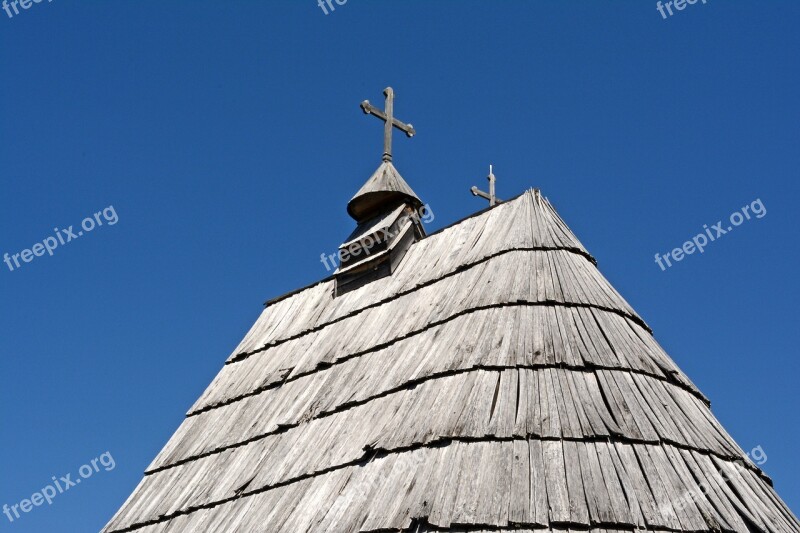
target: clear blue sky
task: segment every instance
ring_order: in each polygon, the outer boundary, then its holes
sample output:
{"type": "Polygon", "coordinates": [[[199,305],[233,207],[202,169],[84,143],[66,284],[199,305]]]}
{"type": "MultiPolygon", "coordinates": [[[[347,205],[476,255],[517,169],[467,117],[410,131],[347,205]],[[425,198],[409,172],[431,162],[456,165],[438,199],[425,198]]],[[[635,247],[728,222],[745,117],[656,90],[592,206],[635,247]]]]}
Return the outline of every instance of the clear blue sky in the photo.
{"type": "Polygon", "coordinates": [[[381,161],[381,124],[358,109],[363,98],[382,103],[381,89],[394,86],[397,118],[415,124],[418,137],[395,136],[395,165],[432,210],[434,230],[485,206],[467,192],[471,185],[485,186],[487,164],[494,163],[501,197],[539,186],[599,262],[600,269],[653,328],[663,346],[712,401],[713,411],[745,450],[761,445],[769,459],[763,466],[790,507],[800,512],[798,401],[798,188],[800,1],[707,0],[663,20],[653,1],[496,2],[350,0],[326,16],[314,1],[56,1],[37,3],[10,19],[0,10],[0,253],[17,253],[82,220],[112,205],[118,219],[59,247],[11,271],[0,262],[0,402],[2,409],[0,504],[14,504],[108,450],[117,463],[11,523],[0,514],[0,532],[96,531],[108,521],[257,316],[264,300],[326,276],[319,254],[333,252],[354,226],[345,204],[381,161]],[[665,253],[758,198],[767,211],[663,272],[653,254],[665,253]]]}

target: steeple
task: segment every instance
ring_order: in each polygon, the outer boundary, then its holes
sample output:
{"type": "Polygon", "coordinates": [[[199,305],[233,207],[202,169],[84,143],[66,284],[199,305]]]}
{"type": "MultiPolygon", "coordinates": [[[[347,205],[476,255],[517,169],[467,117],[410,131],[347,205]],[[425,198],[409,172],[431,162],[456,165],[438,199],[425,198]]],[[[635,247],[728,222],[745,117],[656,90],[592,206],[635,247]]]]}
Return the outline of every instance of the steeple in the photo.
{"type": "Polygon", "coordinates": [[[417,209],[423,204],[392,164],[392,132],[394,128],[401,130],[410,138],[417,133],[411,124],[406,124],[396,119],[393,112],[394,100],[394,91],[390,86],[384,90],[385,100],[385,111],[380,110],[372,105],[368,100],[364,100],[360,106],[364,113],[375,116],[384,122],[384,144],[381,164],[378,168],[351,200],[347,207],[349,214],[359,223],[382,212],[386,212],[391,210],[401,203],[407,203],[417,209]]]}
{"type": "Polygon", "coordinates": [[[403,202],[417,209],[424,204],[399,173],[391,161],[384,161],[349,202],[347,206],[348,214],[360,223],[380,212],[390,210],[403,202]]]}
{"type": "Polygon", "coordinates": [[[368,180],[348,203],[347,211],[359,225],[339,248],[340,266],[336,273],[336,295],[340,294],[391,274],[396,269],[410,245],[426,235],[420,220],[420,214],[424,204],[398,172],[392,162],[392,132],[395,127],[411,137],[416,133],[412,125],[404,123],[394,118],[393,111],[394,91],[389,87],[383,91],[386,98],[385,111],[378,110],[366,100],[360,105],[364,113],[376,116],[384,122],[384,145],[381,164],[368,180]]]}

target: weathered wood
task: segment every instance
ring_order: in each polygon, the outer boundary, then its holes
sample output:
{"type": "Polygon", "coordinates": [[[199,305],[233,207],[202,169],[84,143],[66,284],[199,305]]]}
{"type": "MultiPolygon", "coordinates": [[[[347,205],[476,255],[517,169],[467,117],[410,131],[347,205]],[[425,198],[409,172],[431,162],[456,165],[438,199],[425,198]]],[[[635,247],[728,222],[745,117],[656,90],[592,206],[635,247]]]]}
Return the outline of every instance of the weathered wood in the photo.
{"type": "Polygon", "coordinates": [[[491,164],[490,166],[489,173],[487,178],[489,182],[489,192],[487,193],[480,190],[474,186],[470,188],[471,192],[474,196],[478,196],[485,199],[489,201],[490,208],[503,201],[496,197],[495,190],[495,186],[496,178],[493,173],[491,164]]]}
{"type": "Polygon", "coordinates": [[[590,525],[589,506],[587,500],[587,490],[584,486],[584,480],[587,473],[582,472],[580,461],[580,453],[578,449],[592,444],[582,443],[578,443],[574,441],[562,441],[563,457],[563,466],[566,476],[567,482],[569,517],[568,522],[583,525],[590,525]]]}
{"type": "Polygon", "coordinates": [[[392,132],[393,128],[401,129],[409,138],[415,135],[416,131],[411,124],[406,124],[394,118],[393,110],[394,92],[391,87],[387,87],[384,91],[385,99],[385,113],[371,105],[368,100],[364,100],[360,105],[365,114],[372,114],[384,122],[384,150],[382,158],[384,162],[388,162],[392,160],[392,132]]]}
{"type": "Polygon", "coordinates": [[[529,524],[534,523],[534,514],[531,509],[532,503],[531,478],[531,469],[528,442],[524,439],[513,440],[513,458],[511,472],[511,484],[509,490],[509,507],[508,511],[509,523],[516,524],[529,524]]]}
{"type": "Polygon", "coordinates": [[[566,467],[563,449],[561,441],[543,441],[542,446],[542,455],[544,463],[544,482],[546,490],[549,513],[549,522],[569,523],[572,519],[570,508],[568,482],[566,475],[566,467]]]}
{"type": "Polygon", "coordinates": [[[329,280],[275,301],[265,311],[148,470],[146,477],[104,531],[261,531],[294,533],[298,531],[367,532],[433,530],[570,532],[569,526],[588,532],[745,530],[800,531],[796,519],[711,413],[706,400],[657,344],[641,319],[597,271],[590,257],[539,193],[530,192],[411,245],[400,268],[380,283],[332,299],[329,280]]]}

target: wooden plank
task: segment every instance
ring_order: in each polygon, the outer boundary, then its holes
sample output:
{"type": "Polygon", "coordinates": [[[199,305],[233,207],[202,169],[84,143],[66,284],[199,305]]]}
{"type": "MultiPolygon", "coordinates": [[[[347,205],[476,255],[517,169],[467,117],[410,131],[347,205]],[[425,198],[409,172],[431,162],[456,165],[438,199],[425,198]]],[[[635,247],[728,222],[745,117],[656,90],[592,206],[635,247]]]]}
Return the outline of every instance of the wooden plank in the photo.
{"type": "Polygon", "coordinates": [[[512,436],[516,438],[525,438],[528,434],[527,427],[528,411],[535,407],[528,404],[529,396],[529,382],[527,377],[530,370],[523,368],[519,368],[516,372],[517,381],[516,388],[516,404],[514,418],[514,424],[512,432],[512,436]]]}
{"type": "Polygon", "coordinates": [[[592,421],[588,413],[591,409],[592,401],[585,386],[585,376],[588,373],[577,371],[563,371],[562,389],[566,383],[572,402],[577,414],[581,430],[581,437],[591,436],[595,437],[600,436],[606,436],[605,426],[598,420],[592,421]]]}
{"type": "Polygon", "coordinates": [[[544,316],[545,310],[541,307],[536,307],[532,309],[533,320],[532,327],[532,349],[533,351],[530,365],[541,365],[547,363],[547,353],[545,341],[545,320],[544,316]]]}
{"type": "Polygon", "coordinates": [[[463,469],[456,467],[463,463],[467,448],[467,444],[455,442],[443,448],[442,463],[447,466],[443,471],[445,475],[439,478],[439,485],[437,490],[432,490],[432,497],[433,503],[428,519],[431,524],[443,528],[449,528],[452,522],[456,497],[460,486],[460,477],[463,469]]]}
{"type": "Polygon", "coordinates": [[[612,503],[612,499],[609,489],[609,485],[604,478],[603,472],[598,455],[600,452],[598,448],[604,443],[596,442],[598,443],[587,443],[583,445],[588,461],[588,470],[585,466],[583,454],[581,457],[581,468],[583,475],[584,484],[587,488],[591,487],[592,496],[590,498],[587,490],[587,499],[595,501],[597,510],[595,523],[608,524],[624,522],[628,513],[626,512],[621,516],[617,516],[615,507],[612,503]],[[591,485],[589,481],[591,478],[591,485]]]}
{"type": "Polygon", "coordinates": [[[540,393],[540,400],[542,403],[542,437],[555,437],[560,438],[562,435],[562,425],[559,412],[558,403],[554,387],[551,369],[547,368],[537,371],[540,393]]]}
{"type": "Polygon", "coordinates": [[[484,523],[499,527],[507,527],[509,522],[509,508],[511,499],[512,473],[512,466],[514,459],[514,441],[503,441],[491,443],[493,462],[492,475],[493,483],[484,485],[480,501],[486,502],[485,511],[488,517],[484,523]]]}
{"type": "Polygon", "coordinates": [[[581,341],[582,347],[580,351],[581,358],[586,366],[618,367],[618,361],[615,356],[606,336],[593,316],[590,309],[582,308],[571,308],[563,311],[571,317],[574,329],[581,341]]]}
{"type": "MultiPolygon", "coordinates": [[[[575,447],[577,454],[575,463],[571,465],[572,469],[578,471],[582,484],[583,495],[581,499],[585,499],[585,505],[588,511],[588,517],[591,524],[607,523],[611,523],[613,520],[602,520],[601,516],[608,513],[608,509],[601,509],[602,503],[596,492],[597,486],[588,457],[589,453],[595,453],[588,450],[594,446],[592,442],[579,442],[577,443],[572,443],[575,447]]],[[[566,445],[565,448],[565,457],[569,466],[571,461],[566,455],[566,445]]]]}
{"type": "Polygon", "coordinates": [[[572,517],[570,510],[569,493],[567,484],[565,460],[561,441],[541,441],[542,455],[544,462],[545,483],[549,514],[549,522],[557,522],[566,523],[571,521],[572,517]]]}
{"type": "Polygon", "coordinates": [[[577,524],[589,525],[589,509],[587,503],[587,490],[584,486],[584,474],[581,467],[578,447],[584,447],[588,444],[564,440],[562,441],[563,457],[563,464],[566,474],[568,494],[568,503],[570,518],[569,522],[577,524]]]}
{"type": "Polygon", "coordinates": [[[631,415],[633,424],[638,428],[640,433],[645,440],[655,442],[659,441],[660,434],[656,426],[660,424],[649,415],[649,408],[636,387],[629,373],[618,371],[607,372],[610,379],[608,380],[609,384],[615,383],[621,396],[631,415]]]}
{"type": "Polygon", "coordinates": [[[568,438],[578,438],[583,436],[574,401],[570,394],[568,385],[564,382],[566,379],[564,375],[566,371],[559,369],[546,369],[550,374],[555,393],[560,416],[562,436],[568,438]]]}
{"type": "Polygon", "coordinates": [[[620,473],[614,463],[613,454],[608,443],[604,442],[597,442],[595,447],[604,485],[609,495],[609,508],[614,517],[614,522],[623,526],[635,527],[645,524],[635,494],[627,495],[620,477],[625,473],[620,473]]]}
{"type": "Polygon", "coordinates": [[[544,453],[542,441],[534,439],[529,439],[528,444],[529,449],[531,473],[530,474],[530,509],[533,524],[540,526],[545,527],[550,523],[550,509],[549,505],[544,453]]]}
{"type": "Polygon", "coordinates": [[[668,458],[662,446],[646,447],[660,479],[674,511],[682,525],[684,530],[702,530],[708,527],[694,502],[693,498],[689,497],[690,491],[694,488],[690,482],[691,478],[687,479],[685,483],[680,479],[668,458]]]}
{"type": "Polygon", "coordinates": [[[479,381],[476,385],[471,396],[469,404],[471,408],[465,423],[465,432],[470,435],[480,435],[485,433],[490,416],[492,404],[499,380],[499,373],[494,371],[487,371],[479,370],[479,381]]]}
{"type": "Polygon", "coordinates": [[[496,399],[491,417],[485,435],[493,435],[499,438],[508,438],[512,436],[516,413],[517,395],[517,384],[518,378],[516,368],[499,372],[499,380],[496,399]]]}
{"type": "Polygon", "coordinates": [[[455,500],[452,521],[459,524],[478,523],[480,517],[479,510],[481,485],[491,473],[491,465],[489,461],[490,447],[487,443],[473,442],[463,444],[466,448],[463,462],[459,466],[462,471],[455,500]]]}
{"type": "Polygon", "coordinates": [[[614,378],[613,371],[597,370],[596,375],[600,384],[601,390],[615,420],[621,429],[622,433],[636,439],[642,439],[645,437],[640,430],[632,413],[625,400],[624,395],[614,378]]]}
{"type": "Polygon", "coordinates": [[[678,449],[671,446],[665,446],[662,450],[678,478],[683,482],[684,498],[690,500],[704,522],[703,526],[714,531],[721,531],[726,528],[730,530],[730,525],[725,519],[715,508],[710,501],[710,488],[694,476],[678,449]]]}
{"type": "Polygon", "coordinates": [[[606,436],[623,434],[622,430],[614,419],[604,398],[595,372],[587,372],[583,374],[583,380],[575,379],[579,387],[584,387],[580,394],[590,400],[583,406],[590,420],[596,434],[606,436]]]}
{"type": "Polygon", "coordinates": [[[544,434],[544,417],[548,416],[548,406],[545,402],[547,397],[546,391],[542,390],[539,377],[540,371],[529,369],[520,369],[520,374],[526,383],[525,387],[528,392],[528,399],[527,403],[528,407],[526,425],[527,434],[541,438],[544,434]]]}
{"type": "Polygon", "coordinates": [[[734,463],[717,458],[712,456],[711,459],[723,475],[727,483],[733,488],[753,517],[757,519],[756,523],[767,531],[778,530],[781,528],[775,522],[775,516],[764,503],[748,482],[747,478],[743,476],[739,466],[734,463]]]}
{"type": "Polygon", "coordinates": [[[513,524],[530,524],[535,520],[531,509],[531,475],[530,454],[527,440],[513,440],[513,456],[511,473],[510,494],[508,512],[508,521],[513,524]]]}
{"type": "Polygon", "coordinates": [[[655,461],[650,452],[655,447],[646,445],[634,445],[632,447],[639,465],[652,494],[657,507],[657,514],[652,524],[677,530],[683,529],[679,516],[673,508],[672,501],[676,501],[680,494],[672,494],[664,484],[655,465],[655,461]]]}
{"type": "Polygon", "coordinates": [[[648,386],[649,377],[627,373],[620,373],[616,375],[624,378],[630,398],[632,398],[631,405],[640,409],[637,421],[647,419],[660,438],[667,441],[683,443],[683,439],[679,432],[675,429],[673,421],[669,417],[659,399],[652,394],[652,390],[648,386]]]}
{"type": "Polygon", "coordinates": [[[644,523],[637,523],[638,527],[657,525],[663,525],[663,520],[658,509],[658,505],[641,469],[632,445],[628,445],[616,442],[613,446],[609,446],[609,451],[612,452],[611,456],[626,492],[632,511],[639,510],[644,523]]]}

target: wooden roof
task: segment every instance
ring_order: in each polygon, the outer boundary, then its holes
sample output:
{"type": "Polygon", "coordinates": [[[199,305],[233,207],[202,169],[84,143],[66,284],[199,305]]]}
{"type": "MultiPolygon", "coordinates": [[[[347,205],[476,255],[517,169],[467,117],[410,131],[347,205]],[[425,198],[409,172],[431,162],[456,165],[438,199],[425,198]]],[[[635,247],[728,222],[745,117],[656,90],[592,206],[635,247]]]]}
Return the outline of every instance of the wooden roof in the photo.
{"type": "Polygon", "coordinates": [[[291,294],[267,307],[147,471],[143,480],[103,531],[149,533],[195,531],[287,532],[556,532],[679,531],[800,532],[800,524],[772,489],[770,480],[746,456],[711,413],[709,403],[656,342],[646,324],[603,277],[586,250],[536,190],[520,196],[414,243],[394,275],[335,298],[331,278],[291,294]]]}
{"type": "Polygon", "coordinates": [[[391,161],[384,161],[348,203],[347,208],[349,214],[358,222],[362,222],[382,211],[385,207],[394,203],[406,202],[418,209],[422,204],[421,200],[402,177],[394,166],[391,161]]]}

